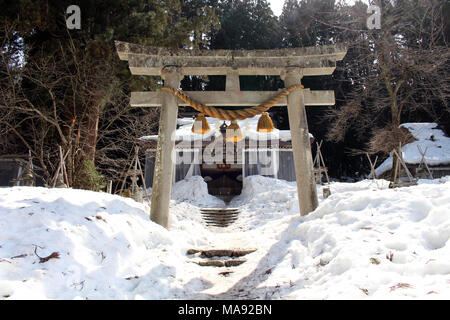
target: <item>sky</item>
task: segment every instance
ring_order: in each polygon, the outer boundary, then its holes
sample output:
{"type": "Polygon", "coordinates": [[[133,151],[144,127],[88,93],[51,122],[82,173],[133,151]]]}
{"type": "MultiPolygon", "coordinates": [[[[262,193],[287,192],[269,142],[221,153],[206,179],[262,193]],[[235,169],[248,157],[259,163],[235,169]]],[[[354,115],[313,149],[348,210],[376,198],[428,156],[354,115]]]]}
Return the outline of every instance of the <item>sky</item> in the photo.
{"type": "Polygon", "coordinates": [[[269,0],[271,7],[272,10],[276,16],[277,16],[281,15],[284,2],[284,0],[269,0]]]}

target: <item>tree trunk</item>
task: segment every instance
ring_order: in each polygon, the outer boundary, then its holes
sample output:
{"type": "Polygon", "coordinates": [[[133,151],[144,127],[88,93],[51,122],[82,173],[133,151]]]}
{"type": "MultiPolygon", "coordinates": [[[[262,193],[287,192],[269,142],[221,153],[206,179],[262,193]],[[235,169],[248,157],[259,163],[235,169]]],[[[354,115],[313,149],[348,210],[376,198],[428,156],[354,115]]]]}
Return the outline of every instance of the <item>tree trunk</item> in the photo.
{"type": "Polygon", "coordinates": [[[98,128],[100,112],[100,107],[98,103],[94,103],[87,117],[86,133],[85,142],[83,147],[85,155],[85,159],[94,162],[95,160],[96,147],[98,134],[98,128]]]}
{"type": "MultiPolygon", "coordinates": [[[[390,103],[392,128],[398,128],[400,124],[400,112],[397,101],[397,94],[400,87],[403,83],[403,80],[398,81],[394,89],[390,79],[389,69],[384,60],[383,46],[380,42],[379,46],[380,50],[378,55],[382,78],[383,78],[386,89],[389,95],[390,103]]],[[[390,178],[390,183],[389,187],[393,187],[393,183],[395,182],[396,169],[398,161],[397,157],[393,152],[392,157],[392,166],[390,178]]],[[[398,150],[398,154],[401,154],[401,150],[398,150]]],[[[397,143],[400,141],[396,141],[397,143]]],[[[398,148],[394,147],[396,149],[398,148]]]]}

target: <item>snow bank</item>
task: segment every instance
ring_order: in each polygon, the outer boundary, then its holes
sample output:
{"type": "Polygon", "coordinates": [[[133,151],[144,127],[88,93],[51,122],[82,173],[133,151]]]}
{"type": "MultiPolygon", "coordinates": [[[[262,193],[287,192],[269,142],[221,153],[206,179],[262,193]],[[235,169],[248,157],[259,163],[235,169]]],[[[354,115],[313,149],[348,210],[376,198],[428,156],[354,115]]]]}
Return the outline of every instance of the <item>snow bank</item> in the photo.
{"type": "Polygon", "coordinates": [[[0,189],[0,297],[16,299],[75,299],[79,298],[100,299],[166,299],[186,295],[182,292],[189,287],[189,291],[200,288],[191,264],[186,263],[185,252],[190,246],[202,243],[202,236],[206,231],[200,232],[195,240],[183,233],[181,225],[178,232],[172,233],[149,220],[149,207],[134,200],[112,195],[80,190],[16,187],[0,189]],[[39,257],[46,257],[57,251],[60,257],[41,263],[39,257]]]}
{"type": "MultiPolygon", "coordinates": [[[[305,217],[299,217],[297,211],[289,209],[295,205],[290,200],[293,195],[292,185],[285,183],[284,189],[277,183],[270,186],[266,192],[258,195],[257,202],[274,192],[275,201],[265,201],[265,206],[261,204],[261,211],[274,212],[280,205],[286,217],[264,222],[264,215],[249,217],[253,224],[252,236],[262,235],[267,240],[271,238],[275,239],[263,254],[257,258],[259,262],[254,274],[254,283],[245,283],[249,287],[254,286],[252,297],[263,299],[397,299],[411,298],[450,299],[450,177],[439,180],[421,180],[419,186],[397,189],[388,189],[385,181],[362,181],[358,183],[331,183],[332,196],[322,201],[316,211],[305,217]],[[285,205],[281,194],[287,192],[285,205]]],[[[250,213],[257,207],[251,199],[245,207],[250,213]]]]}
{"type": "MultiPolygon", "coordinates": [[[[444,132],[437,128],[437,123],[405,123],[400,126],[408,129],[417,140],[402,147],[402,156],[405,162],[409,164],[419,164],[422,158],[418,148],[419,145],[424,153],[426,150],[425,159],[427,164],[432,166],[439,165],[450,164],[450,138],[445,136],[444,132]]],[[[392,169],[392,156],[389,156],[380,166],[376,168],[375,173],[380,175],[387,171],[392,169]]]]}

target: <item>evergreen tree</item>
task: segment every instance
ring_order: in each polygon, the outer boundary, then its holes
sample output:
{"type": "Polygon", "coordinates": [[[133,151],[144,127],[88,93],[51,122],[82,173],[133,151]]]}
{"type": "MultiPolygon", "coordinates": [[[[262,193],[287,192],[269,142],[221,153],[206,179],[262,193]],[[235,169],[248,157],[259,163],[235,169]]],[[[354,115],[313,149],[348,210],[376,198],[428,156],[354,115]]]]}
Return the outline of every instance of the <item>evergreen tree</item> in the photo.
{"type": "MultiPolygon", "coordinates": [[[[224,0],[219,3],[218,10],[218,15],[220,19],[220,29],[213,30],[211,34],[211,49],[230,49],[234,50],[273,49],[280,48],[282,40],[281,30],[277,19],[274,15],[267,0],[224,0]]],[[[284,86],[279,77],[267,76],[240,76],[241,90],[276,90],[284,86]]],[[[225,76],[211,76],[205,86],[207,90],[225,90],[225,76]]]]}
{"type": "Polygon", "coordinates": [[[219,12],[221,29],[213,34],[211,47],[215,49],[243,49],[247,50],[258,49],[270,49],[279,48],[281,44],[280,31],[277,20],[273,13],[267,0],[225,0],[219,4],[220,14],[219,12]]]}
{"type": "Polygon", "coordinates": [[[330,25],[334,20],[336,11],[335,0],[286,0],[284,4],[282,13],[280,17],[280,22],[283,33],[283,45],[286,47],[297,47],[323,45],[331,44],[337,41],[335,28],[330,25]]]}

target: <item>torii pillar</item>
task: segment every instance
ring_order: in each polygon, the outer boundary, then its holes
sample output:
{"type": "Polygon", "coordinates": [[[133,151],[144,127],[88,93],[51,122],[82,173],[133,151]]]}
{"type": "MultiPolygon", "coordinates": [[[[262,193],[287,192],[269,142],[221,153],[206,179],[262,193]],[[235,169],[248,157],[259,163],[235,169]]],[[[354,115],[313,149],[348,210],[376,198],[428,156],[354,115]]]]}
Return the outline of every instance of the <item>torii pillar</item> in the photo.
{"type": "MultiPolygon", "coordinates": [[[[299,205],[301,216],[306,215],[316,209],[318,205],[318,200],[316,186],[313,171],[313,165],[309,133],[307,121],[303,89],[296,89],[287,97],[288,113],[294,162],[296,178],[299,205]]],[[[281,74],[281,78],[285,83],[285,87],[289,87],[295,85],[301,85],[301,80],[303,76],[301,68],[287,68],[285,72],[281,74]]]]}
{"type": "MultiPolygon", "coordinates": [[[[174,156],[175,138],[178,110],[177,98],[169,92],[161,92],[162,98],[162,108],[160,108],[160,114],[158,138],[158,143],[156,152],[154,176],[152,188],[151,214],[150,219],[166,228],[168,227],[169,207],[171,194],[173,170],[174,166],[174,156]]],[[[161,76],[164,81],[164,85],[174,89],[178,89],[183,76],[180,68],[172,66],[162,68],[161,76]]]]}

